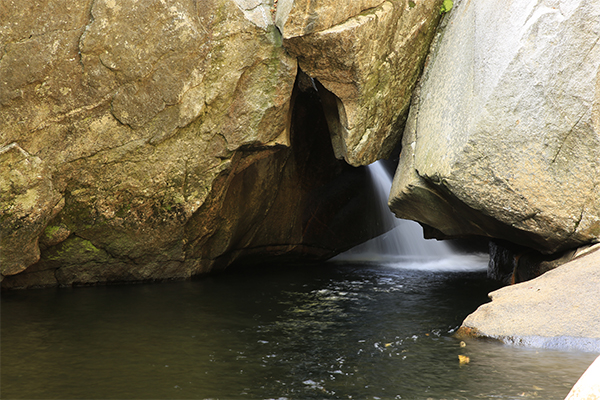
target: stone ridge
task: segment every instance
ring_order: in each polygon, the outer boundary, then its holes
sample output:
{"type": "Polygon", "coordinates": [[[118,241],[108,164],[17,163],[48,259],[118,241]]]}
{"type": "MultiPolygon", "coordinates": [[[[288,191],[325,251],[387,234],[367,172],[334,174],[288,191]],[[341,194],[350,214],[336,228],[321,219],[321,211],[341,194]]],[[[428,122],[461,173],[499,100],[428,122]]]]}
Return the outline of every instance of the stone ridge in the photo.
{"type": "Polygon", "coordinates": [[[459,334],[471,336],[496,338],[508,343],[535,347],[570,348],[596,352],[600,350],[600,298],[597,294],[600,286],[600,245],[596,245],[586,253],[563,265],[529,281],[505,287],[489,294],[492,301],[481,306],[464,320],[459,334]]]}

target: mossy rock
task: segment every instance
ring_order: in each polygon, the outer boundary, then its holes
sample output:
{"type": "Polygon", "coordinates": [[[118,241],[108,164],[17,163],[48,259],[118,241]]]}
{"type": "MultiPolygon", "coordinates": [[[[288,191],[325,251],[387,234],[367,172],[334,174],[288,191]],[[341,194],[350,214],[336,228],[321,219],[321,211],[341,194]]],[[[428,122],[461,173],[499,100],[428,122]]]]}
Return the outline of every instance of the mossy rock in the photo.
{"type": "Polygon", "coordinates": [[[108,261],[111,257],[103,250],[96,247],[88,240],[76,236],[72,236],[58,245],[50,248],[43,256],[46,260],[59,262],[63,265],[71,265],[87,263],[91,261],[102,262],[108,261]]]}

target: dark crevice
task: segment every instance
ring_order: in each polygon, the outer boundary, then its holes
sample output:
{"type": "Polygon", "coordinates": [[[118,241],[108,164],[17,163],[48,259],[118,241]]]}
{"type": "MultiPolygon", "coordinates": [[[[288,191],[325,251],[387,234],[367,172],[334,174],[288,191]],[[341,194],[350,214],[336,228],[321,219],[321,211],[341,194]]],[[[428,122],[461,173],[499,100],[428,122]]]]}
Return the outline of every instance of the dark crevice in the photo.
{"type": "Polygon", "coordinates": [[[370,190],[369,177],[364,167],[355,168],[335,157],[318,82],[299,71],[291,98],[288,131],[290,135],[290,147],[280,146],[261,151],[255,147],[240,149],[232,163],[232,169],[221,176],[222,183],[216,185],[205,204],[193,218],[187,228],[189,233],[197,231],[196,224],[209,218],[216,218],[203,226],[211,226],[210,231],[190,239],[190,248],[186,253],[193,257],[211,261],[214,271],[222,270],[233,263],[238,266],[258,264],[321,261],[381,233],[371,226],[371,210],[376,210],[370,190]],[[268,179],[274,183],[266,183],[256,179],[256,174],[265,168],[273,173],[268,179]],[[270,186],[267,192],[258,193],[258,187],[270,186]],[[240,195],[248,203],[240,206],[240,195]],[[247,211],[249,204],[253,204],[252,211],[247,211]]]}

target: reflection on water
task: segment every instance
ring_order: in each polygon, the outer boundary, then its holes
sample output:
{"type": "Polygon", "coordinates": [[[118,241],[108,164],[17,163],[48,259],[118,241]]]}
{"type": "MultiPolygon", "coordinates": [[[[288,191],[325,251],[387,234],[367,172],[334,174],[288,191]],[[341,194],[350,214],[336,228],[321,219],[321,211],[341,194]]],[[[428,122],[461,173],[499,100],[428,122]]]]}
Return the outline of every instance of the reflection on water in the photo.
{"type": "Polygon", "coordinates": [[[231,273],[198,281],[151,285],[92,287],[88,288],[2,292],[1,398],[290,398],[473,399],[490,398],[517,399],[527,398],[562,399],[594,358],[595,354],[509,347],[493,341],[468,341],[465,348],[451,335],[465,316],[487,299],[485,294],[496,288],[485,277],[485,272],[431,271],[381,265],[331,264],[299,268],[283,267],[231,273]],[[458,355],[470,356],[470,364],[459,365],[458,355]]]}

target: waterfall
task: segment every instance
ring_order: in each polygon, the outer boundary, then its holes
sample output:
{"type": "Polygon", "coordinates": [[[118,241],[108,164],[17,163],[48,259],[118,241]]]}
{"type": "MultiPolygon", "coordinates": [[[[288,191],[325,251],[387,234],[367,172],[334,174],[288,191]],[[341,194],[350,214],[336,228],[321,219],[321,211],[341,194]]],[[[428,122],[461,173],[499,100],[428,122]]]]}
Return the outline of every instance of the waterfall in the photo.
{"type": "Polygon", "coordinates": [[[383,264],[420,269],[457,269],[462,270],[487,269],[487,255],[477,254],[456,254],[450,245],[442,241],[424,239],[421,226],[415,221],[397,219],[388,208],[387,201],[392,186],[392,177],[386,170],[381,162],[377,161],[367,167],[370,175],[374,193],[378,201],[380,218],[384,228],[387,232],[379,236],[353,248],[333,258],[332,261],[351,262],[363,262],[383,264]]]}

